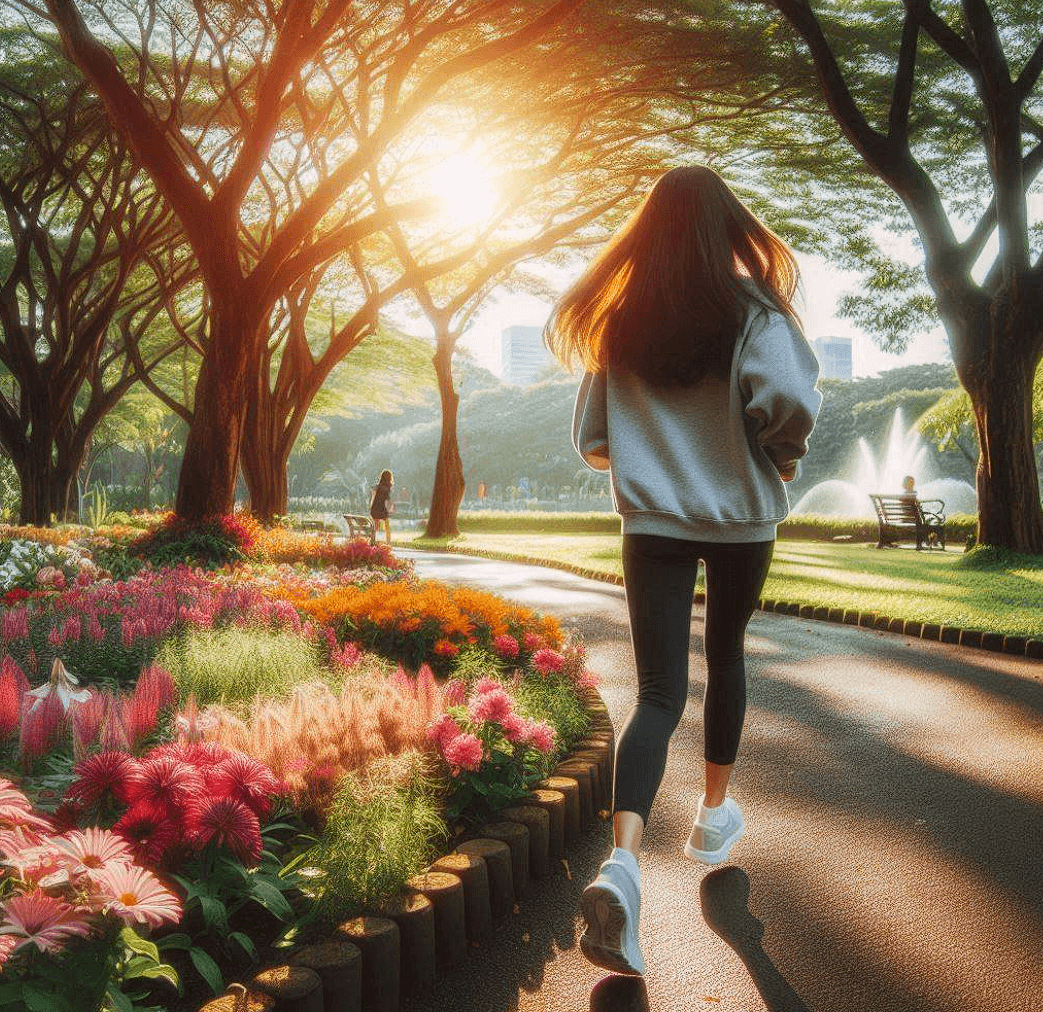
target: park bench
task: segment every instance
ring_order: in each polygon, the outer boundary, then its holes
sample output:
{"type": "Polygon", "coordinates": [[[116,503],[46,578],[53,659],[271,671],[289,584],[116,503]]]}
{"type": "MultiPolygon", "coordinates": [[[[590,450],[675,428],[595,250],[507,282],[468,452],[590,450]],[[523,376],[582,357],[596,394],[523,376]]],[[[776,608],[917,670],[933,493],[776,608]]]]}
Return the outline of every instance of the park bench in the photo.
{"type": "Polygon", "coordinates": [[[349,535],[351,539],[360,538],[364,538],[372,542],[375,537],[375,525],[372,518],[366,515],[346,514],[342,515],[349,528],[349,535]]]}
{"type": "Polygon", "coordinates": [[[945,548],[945,529],[944,502],[940,500],[918,500],[915,495],[904,494],[870,494],[877,516],[879,528],[878,549],[904,540],[915,541],[917,550],[924,548],[945,548]],[[938,507],[925,510],[925,506],[938,507]]]}

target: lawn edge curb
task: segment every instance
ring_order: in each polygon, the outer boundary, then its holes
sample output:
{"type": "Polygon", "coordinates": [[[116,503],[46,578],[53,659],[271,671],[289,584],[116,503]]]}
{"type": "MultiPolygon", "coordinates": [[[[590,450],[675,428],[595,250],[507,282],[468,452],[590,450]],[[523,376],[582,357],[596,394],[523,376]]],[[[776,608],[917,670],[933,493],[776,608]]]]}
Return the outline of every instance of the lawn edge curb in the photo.
{"type": "MultiPolygon", "coordinates": [[[[550,776],[569,776],[555,773],[558,768],[574,759],[582,761],[581,754],[588,746],[583,745],[590,735],[599,734],[608,737],[609,763],[614,765],[615,731],[604,700],[595,686],[578,690],[579,698],[590,720],[588,730],[553,767],[550,776]]],[[[297,946],[287,950],[286,961],[269,966],[259,963],[240,974],[246,982],[229,981],[222,993],[206,999],[199,1007],[199,1012],[224,1012],[226,1006],[220,1003],[232,994],[242,1003],[251,998],[260,1003],[258,1007],[272,1007],[264,1004],[272,995],[256,991],[254,986],[259,975],[265,971],[280,971],[293,966],[293,957],[303,946],[297,946]]],[[[544,879],[549,879],[555,868],[563,868],[569,881],[573,876],[567,862],[568,852],[582,837],[596,829],[609,816],[606,811],[600,810],[595,798],[593,820],[581,817],[579,837],[565,845],[564,852],[558,861],[552,861],[544,879]]],[[[329,936],[309,940],[302,948],[312,948],[330,942],[344,943],[345,937],[337,928],[329,936]]],[[[453,834],[448,852],[436,856],[421,874],[427,874],[440,859],[454,853],[464,838],[458,834],[453,834]]],[[[456,970],[458,965],[444,967],[439,965],[435,973],[435,979],[448,970],[456,970]]],[[[386,913],[360,915],[375,919],[391,917],[386,913]]],[[[398,1012],[402,1004],[401,1000],[388,1008],[388,1012],[398,1012]]],[[[341,1010],[322,1006],[324,1012],[339,1012],[341,1010]]],[[[518,904],[515,898],[513,912],[518,913],[518,904]]],[[[611,784],[608,784],[608,798],[611,799],[611,784]]],[[[366,954],[362,953],[361,959],[365,962],[366,954]]],[[[396,973],[400,973],[400,968],[396,965],[396,973]]]]}
{"type": "MultiPolygon", "coordinates": [[[[758,610],[810,620],[861,626],[868,629],[982,651],[1001,653],[1033,660],[1043,660],[1043,640],[966,628],[894,618],[874,612],[816,606],[772,599],[759,599],[758,610]]],[[[471,548],[463,546],[448,548],[413,548],[409,544],[396,547],[439,554],[454,554],[537,566],[569,572],[581,577],[623,587],[623,576],[562,562],[490,549],[471,548]]],[[[696,604],[705,603],[705,593],[697,592],[694,599],[696,604]]]]}

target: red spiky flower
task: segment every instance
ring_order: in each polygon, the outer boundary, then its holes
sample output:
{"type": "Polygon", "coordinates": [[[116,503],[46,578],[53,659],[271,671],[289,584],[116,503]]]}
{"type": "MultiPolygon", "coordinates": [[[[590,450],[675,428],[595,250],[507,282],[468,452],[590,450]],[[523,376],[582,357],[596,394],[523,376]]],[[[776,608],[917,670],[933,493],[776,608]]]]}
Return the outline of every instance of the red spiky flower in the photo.
{"type": "Polygon", "coordinates": [[[136,778],[138,762],[126,753],[115,751],[110,751],[94,755],[80,761],[73,767],[76,778],[66,792],[66,797],[89,805],[109,796],[123,803],[129,802],[131,781],[136,778]]]}
{"type": "Polygon", "coordinates": [[[199,773],[194,767],[171,756],[150,756],[140,761],[133,776],[129,778],[127,794],[131,802],[161,810],[183,810],[197,798],[205,793],[205,786],[199,773]]]}
{"type": "Polygon", "coordinates": [[[204,846],[212,841],[221,846],[225,846],[246,865],[253,865],[259,861],[263,849],[258,816],[243,802],[231,797],[218,798],[206,797],[198,800],[189,813],[187,823],[193,839],[198,846],[204,846]]]}
{"type": "Polygon", "coordinates": [[[224,761],[205,773],[206,783],[214,797],[231,797],[247,805],[259,818],[267,816],[271,810],[271,795],[276,794],[280,785],[273,773],[264,763],[243,754],[232,752],[224,761]]]}

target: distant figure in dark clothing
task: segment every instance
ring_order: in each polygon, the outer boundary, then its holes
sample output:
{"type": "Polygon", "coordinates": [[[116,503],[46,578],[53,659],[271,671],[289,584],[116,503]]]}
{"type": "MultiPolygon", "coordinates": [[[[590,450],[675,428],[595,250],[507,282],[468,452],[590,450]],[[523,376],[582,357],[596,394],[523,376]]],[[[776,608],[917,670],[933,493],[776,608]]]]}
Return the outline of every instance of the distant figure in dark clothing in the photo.
{"type": "Polygon", "coordinates": [[[390,546],[391,540],[390,521],[389,517],[394,508],[394,504],[390,502],[391,491],[394,484],[393,474],[390,470],[385,469],[382,473],[378,484],[374,487],[370,507],[370,514],[374,521],[374,534],[373,538],[374,544],[382,524],[386,534],[386,543],[390,546]]]}

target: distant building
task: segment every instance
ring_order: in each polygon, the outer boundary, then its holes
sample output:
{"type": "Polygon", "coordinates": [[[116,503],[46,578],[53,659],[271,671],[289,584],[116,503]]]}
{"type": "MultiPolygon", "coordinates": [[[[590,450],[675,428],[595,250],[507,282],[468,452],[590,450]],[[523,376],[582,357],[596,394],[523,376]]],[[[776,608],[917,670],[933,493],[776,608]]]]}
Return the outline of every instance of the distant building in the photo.
{"type": "Polygon", "coordinates": [[[542,340],[542,327],[513,325],[503,329],[501,343],[502,378],[504,382],[524,386],[534,383],[553,359],[542,340]]]}
{"type": "Polygon", "coordinates": [[[852,357],[852,339],[843,337],[824,337],[810,342],[820,364],[820,378],[851,380],[853,374],[852,357]]]}

